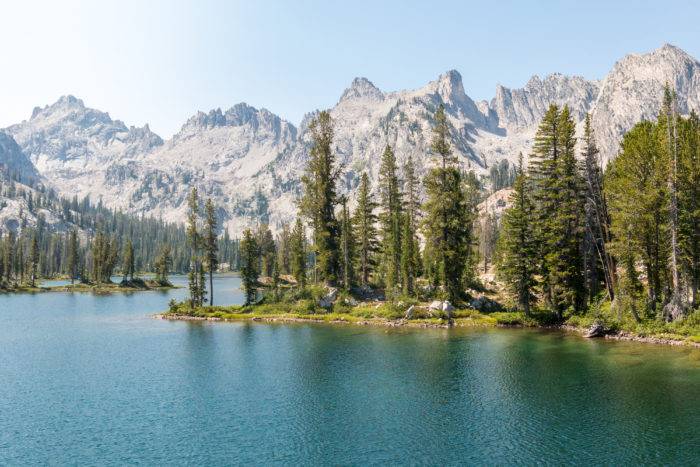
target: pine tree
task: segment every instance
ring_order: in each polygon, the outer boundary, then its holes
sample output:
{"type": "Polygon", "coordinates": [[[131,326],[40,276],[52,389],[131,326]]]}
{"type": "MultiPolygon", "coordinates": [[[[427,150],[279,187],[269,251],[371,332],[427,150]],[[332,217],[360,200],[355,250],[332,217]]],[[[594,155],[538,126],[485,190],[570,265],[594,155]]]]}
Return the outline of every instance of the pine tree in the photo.
{"type": "Polygon", "coordinates": [[[483,265],[483,272],[488,273],[489,263],[492,261],[499,234],[497,218],[493,212],[485,212],[478,221],[478,228],[479,251],[483,265]]]}
{"type": "Polygon", "coordinates": [[[421,214],[421,205],[419,191],[419,183],[416,172],[415,164],[410,154],[403,167],[404,179],[404,209],[409,218],[409,229],[411,233],[413,256],[412,264],[415,269],[415,276],[421,275],[421,263],[419,243],[417,235],[419,221],[421,214]]]}
{"type": "Polygon", "coordinates": [[[297,218],[294,228],[291,233],[290,246],[290,254],[291,270],[299,288],[303,290],[306,286],[306,246],[305,248],[306,238],[301,218],[297,218]]]}
{"type": "Polygon", "coordinates": [[[123,278],[123,282],[133,281],[134,277],[135,264],[134,263],[134,250],[133,245],[131,239],[128,239],[125,245],[123,255],[123,262],[122,266],[123,278]]]}
{"type": "Polygon", "coordinates": [[[341,271],[342,285],[345,290],[350,290],[355,282],[354,275],[355,253],[355,241],[348,207],[347,206],[347,198],[343,196],[341,207],[341,219],[340,223],[341,231],[341,271]]]}
{"type": "Polygon", "coordinates": [[[67,270],[71,280],[71,284],[74,284],[74,282],[77,277],[79,261],[79,245],[77,233],[77,229],[72,229],[69,234],[67,254],[67,270]]]}
{"type": "Polygon", "coordinates": [[[260,265],[259,271],[261,271],[262,275],[271,278],[274,259],[277,253],[276,247],[272,233],[267,224],[260,223],[256,235],[256,239],[258,248],[260,265]]]}
{"type": "Polygon", "coordinates": [[[271,278],[272,278],[273,298],[275,302],[279,301],[280,295],[280,269],[278,260],[278,256],[274,256],[273,260],[271,278]]]}
{"type": "Polygon", "coordinates": [[[257,243],[250,229],[245,229],[241,243],[242,266],[241,275],[246,300],[245,303],[249,305],[255,302],[257,293],[258,274],[259,276],[258,267],[259,262],[258,253],[258,248],[257,243]]]}
{"type": "Polygon", "coordinates": [[[376,208],[376,204],[372,199],[369,186],[369,180],[367,174],[363,173],[361,176],[357,199],[358,203],[353,216],[353,222],[356,238],[359,280],[361,285],[367,286],[374,270],[375,262],[375,256],[378,248],[377,243],[377,233],[376,228],[377,216],[373,213],[376,208]]]}
{"type": "Polygon", "coordinates": [[[4,269],[3,274],[5,278],[5,282],[9,285],[11,285],[13,277],[13,269],[15,250],[15,235],[13,231],[9,231],[6,236],[4,243],[3,254],[3,263],[4,269]]]}
{"type": "Polygon", "coordinates": [[[379,171],[379,194],[381,211],[379,217],[381,227],[382,263],[382,269],[386,293],[389,298],[397,295],[400,282],[401,234],[402,203],[395,155],[391,147],[387,145],[382,156],[379,171]]]}
{"type": "Polygon", "coordinates": [[[430,258],[436,282],[443,290],[447,299],[454,301],[459,300],[463,294],[463,281],[469,258],[469,251],[471,240],[472,221],[463,187],[461,173],[456,164],[456,158],[452,156],[449,141],[449,128],[443,105],[436,111],[432,151],[439,156],[438,166],[431,169],[425,181],[427,199],[424,206],[425,217],[423,225],[426,242],[426,250],[430,252],[430,258]]]}
{"type": "Polygon", "coordinates": [[[156,279],[157,282],[162,285],[169,285],[168,275],[172,266],[171,248],[169,244],[164,244],[161,248],[158,256],[155,263],[156,279]]]}
{"type": "Polygon", "coordinates": [[[291,233],[289,224],[285,222],[282,227],[277,239],[278,251],[278,257],[277,259],[280,273],[285,274],[290,274],[291,270],[290,261],[290,241],[291,233]]]}
{"type": "Polygon", "coordinates": [[[591,298],[597,294],[598,271],[602,272],[609,300],[614,300],[614,293],[616,278],[616,265],[608,247],[612,240],[610,233],[610,217],[608,213],[607,201],[604,193],[602,172],[590,116],[588,113],[585,118],[582,157],[582,169],[584,185],[584,199],[585,225],[586,229],[584,244],[584,269],[588,284],[587,285],[591,298]]]}
{"type": "Polygon", "coordinates": [[[476,281],[476,272],[478,265],[478,252],[476,246],[476,236],[474,232],[478,215],[478,207],[482,200],[483,188],[476,173],[472,170],[461,175],[465,204],[465,210],[463,213],[463,221],[468,228],[465,264],[463,275],[463,280],[466,285],[473,285],[476,281]]]}
{"type": "Polygon", "coordinates": [[[197,289],[198,295],[197,299],[198,301],[200,307],[206,302],[207,292],[206,284],[205,271],[203,265],[200,265],[199,271],[198,286],[198,291],[197,289]]]}
{"type": "Polygon", "coordinates": [[[537,241],[539,248],[539,256],[542,260],[540,267],[540,274],[543,278],[545,296],[549,305],[561,319],[566,309],[571,308],[580,312],[585,304],[585,284],[582,272],[581,246],[583,235],[583,206],[581,194],[583,185],[577,165],[575,154],[575,126],[567,106],[561,112],[556,105],[551,105],[544,117],[537,132],[531,160],[531,175],[533,180],[537,241]]]}
{"type": "Polygon", "coordinates": [[[556,179],[552,182],[555,188],[556,210],[549,214],[551,226],[548,241],[546,258],[548,262],[549,280],[552,293],[554,309],[561,318],[564,310],[571,308],[579,312],[584,309],[586,299],[584,278],[582,273],[583,265],[581,254],[581,247],[583,239],[583,207],[581,195],[583,185],[575,156],[575,125],[566,105],[560,115],[559,129],[560,155],[556,169],[556,179]]]}
{"type": "Polygon", "coordinates": [[[217,270],[219,262],[218,258],[217,223],[217,219],[215,209],[211,198],[208,198],[205,205],[206,220],[205,224],[204,247],[206,254],[206,262],[209,274],[209,297],[210,295],[209,305],[213,306],[214,293],[213,288],[213,273],[217,270]]]}
{"type": "Polygon", "coordinates": [[[321,279],[329,285],[334,285],[337,281],[339,270],[339,228],[334,212],[337,201],[336,190],[336,183],[338,176],[338,171],[335,165],[335,157],[332,151],[333,129],[332,122],[329,112],[323,110],[311,123],[309,127],[313,140],[306,172],[302,179],[304,194],[301,205],[302,211],[311,222],[313,230],[313,246],[315,255],[316,269],[321,279]]]}
{"type": "Polygon", "coordinates": [[[522,167],[522,154],[520,157],[519,172],[515,180],[513,192],[510,199],[511,207],[504,212],[502,220],[502,232],[498,242],[499,260],[497,267],[498,273],[505,283],[508,289],[517,299],[518,304],[526,314],[530,315],[530,306],[533,299],[533,291],[536,285],[537,259],[537,251],[534,227],[532,223],[534,218],[534,208],[529,193],[528,181],[522,167]]]}
{"type": "Polygon", "coordinates": [[[24,248],[25,242],[24,238],[21,234],[18,239],[17,245],[16,260],[16,266],[17,274],[19,277],[19,284],[25,284],[25,276],[24,278],[25,270],[24,248]]]}
{"type": "Polygon", "coordinates": [[[659,125],[664,131],[665,140],[661,147],[666,151],[667,166],[666,170],[669,199],[668,214],[669,218],[668,229],[670,248],[670,260],[671,292],[670,299],[664,308],[664,316],[668,321],[675,320],[683,316],[687,310],[687,304],[681,288],[679,260],[680,256],[679,243],[678,185],[678,120],[676,108],[677,102],[676,93],[666,84],[664,91],[664,99],[661,114],[659,120],[659,125]]]}
{"type": "Polygon", "coordinates": [[[38,243],[37,234],[35,233],[32,237],[30,251],[30,286],[35,288],[38,274],[39,260],[39,247],[38,243]]]}
{"type": "Polygon", "coordinates": [[[668,219],[667,208],[666,162],[659,142],[657,126],[652,122],[644,121],[634,126],[623,138],[620,154],[609,164],[605,178],[605,189],[610,208],[613,252],[624,262],[641,262],[646,276],[648,309],[652,312],[656,310],[663,293],[662,281],[668,261],[665,231],[668,219]]]}
{"type": "Polygon", "coordinates": [[[681,263],[687,276],[691,292],[691,305],[694,309],[700,305],[700,175],[700,119],[694,110],[680,128],[682,131],[680,140],[681,144],[679,154],[678,181],[679,247],[681,254],[681,263]]]}
{"type": "Polygon", "coordinates": [[[402,284],[402,290],[403,294],[409,296],[414,294],[415,279],[417,275],[417,266],[415,249],[417,245],[410,214],[409,212],[405,212],[403,216],[403,230],[401,236],[401,247],[400,260],[402,284]]]}
{"type": "Polygon", "coordinates": [[[188,198],[188,215],[187,234],[190,251],[190,270],[188,275],[190,298],[190,309],[193,310],[202,304],[200,300],[202,284],[199,283],[200,269],[199,257],[200,243],[200,235],[198,231],[199,203],[198,195],[196,187],[192,189],[188,198]]]}
{"type": "Polygon", "coordinates": [[[535,219],[534,223],[538,249],[538,258],[540,259],[539,274],[544,278],[543,285],[546,302],[551,306],[553,302],[552,290],[548,279],[549,273],[549,264],[546,258],[550,241],[552,224],[550,217],[557,207],[556,190],[555,185],[557,174],[557,166],[560,155],[559,131],[560,115],[559,108],[552,103],[545,114],[538,128],[535,138],[529,166],[530,176],[532,180],[533,198],[535,209],[535,219]]]}

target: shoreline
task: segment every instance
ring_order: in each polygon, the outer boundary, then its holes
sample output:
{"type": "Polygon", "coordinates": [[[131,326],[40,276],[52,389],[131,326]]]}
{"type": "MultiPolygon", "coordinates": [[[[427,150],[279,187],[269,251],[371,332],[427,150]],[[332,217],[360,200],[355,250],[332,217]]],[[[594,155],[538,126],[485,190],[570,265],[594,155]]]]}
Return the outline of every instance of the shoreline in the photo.
{"type": "MultiPolygon", "coordinates": [[[[268,316],[260,315],[230,317],[212,316],[200,316],[166,312],[153,315],[154,319],[177,321],[243,322],[247,321],[273,324],[304,323],[388,327],[396,328],[401,327],[418,329],[423,328],[443,329],[460,328],[494,328],[554,330],[577,335],[584,337],[588,329],[567,324],[557,325],[528,326],[520,324],[485,323],[466,318],[454,318],[451,323],[440,322],[436,320],[412,320],[402,319],[392,320],[380,318],[359,318],[349,315],[344,316],[316,314],[303,316],[292,314],[273,314],[268,316]]],[[[612,341],[623,341],[657,345],[694,348],[700,348],[700,342],[696,342],[668,337],[643,336],[625,331],[621,331],[613,333],[607,333],[600,337],[595,337],[590,339],[602,339],[612,341]]]]}
{"type": "Polygon", "coordinates": [[[167,286],[148,286],[144,287],[128,286],[123,286],[118,283],[93,285],[76,283],[72,284],[52,286],[22,287],[11,289],[0,289],[0,295],[5,294],[21,294],[61,292],[93,293],[98,294],[124,293],[156,291],[164,291],[183,288],[180,286],[173,285],[167,286]]]}

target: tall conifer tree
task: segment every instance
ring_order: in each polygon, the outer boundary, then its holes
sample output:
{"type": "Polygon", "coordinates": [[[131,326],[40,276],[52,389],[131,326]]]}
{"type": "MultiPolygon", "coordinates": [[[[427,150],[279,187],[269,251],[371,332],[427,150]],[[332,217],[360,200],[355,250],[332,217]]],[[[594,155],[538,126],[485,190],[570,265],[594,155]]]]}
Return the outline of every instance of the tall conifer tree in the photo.
{"type": "Polygon", "coordinates": [[[381,228],[382,262],[382,269],[386,293],[388,297],[396,296],[399,291],[400,282],[401,260],[402,203],[395,155],[391,147],[387,145],[382,156],[379,171],[379,190],[381,211],[379,217],[381,228]]]}
{"type": "Polygon", "coordinates": [[[134,250],[133,245],[131,239],[127,239],[125,244],[123,253],[122,264],[123,282],[126,282],[130,280],[133,281],[134,275],[135,266],[134,259],[134,250]]]}
{"type": "Polygon", "coordinates": [[[452,155],[449,143],[449,126],[443,105],[441,105],[435,115],[435,124],[431,150],[438,158],[438,166],[431,169],[425,181],[427,199],[424,208],[424,230],[426,241],[426,248],[430,253],[430,258],[434,265],[436,283],[443,288],[444,295],[451,300],[459,300],[463,294],[463,282],[465,270],[468,264],[472,225],[460,171],[457,166],[457,159],[452,155]]]}
{"type": "Polygon", "coordinates": [[[537,254],[535,234],[533,223],[534,219],[534,208],[529,193],[528,181],[523,169],[522,155],[520,155],[519,171],[515,181],[510,201],[512,206],[504,212],[502,222],[502,231],[499,241],[499,261],[497,265],[498,274],[506,284],[510,292],[517,298],[517,302],[526,315],[530,315],[530,305],[534,295],[533,290],[536,285],[537,262],[537,254]]]}
{"type": "Polygon", "coordinates": [[[292,232],[291,235],[290,253],[291,269],[298,287],[303,290],[306,286],[306,262],[307,258],[306,245],[306,237],[303,224],[300,217],[298,217],[292,232]]]}
{"type": "Polygon", "coordinates": [[[246,301],[246,305],[254,303],[256,299],[258,276],[259,275],[258,268],[259,263],[258,256],[258,248],[257,243],[250,229],[245,229],[240,247],[241,248],[242,264],[241,274],[246,301]]]}
{"type": "Polygon", "coordinates": [[[343,197],[341,207],[341,219],[340,223],[341,231],[341,239],[340,243],[341,249],[341,271],[342,285],[345,290],[350,290],[355,282],[354,274],[355,254],[355,240],[346,197],[343,197]]]}
{"type": "Polygon", "coordinates": [[[309,127],[313,140],[306,172],[302,179],[304,190],[301,206],[303,212],[311,222],[313,230],[313,244],[315,256],[316,270],[323,281],[330,285],[335,285],[338,278],[339,268],[339,239],[340,235],[338,223],[335,216],[335,207],[337,203],[336,182],[339,174],[332,149],[333,133],[332,120],[328,111],[322,111],[311,123],[309,127]]]}
{"type": "Polygon", "coordinates": [[[581,155],[584,190],[585,234],[584,249],[584,265],[590,297],[596,296],[599,271],[601,271],[609,300],[613,300],[616,278],[616,266],[613,258],[609,250],[609,245],[612,240],[610,233],[610,218],[603,187],[603,178],[598,155],[598,151],[591,122],[590,114],[586,114],[584,125],[583,148],[581,155]]]}
{"type": "Polygon", "coordinates": [[[190,308],[193,309],[202,305],[201,295],[200,272],[201,267],[200,260],[200,239],[201,235],[198,230],[199,206],[199,201],[197,188],[193,187],[188,198],[188,212],[187,235],[190,248],[190,267],[189,276],[190,308]]]}
{"type": "Polygon", "coordinates": [[[214,295],[213,282],[213,273],[217,270],[219,262],[218,255],[218,242],[217,233],[218,225],[216,213],[212,200],[208,198],[205,205],[205,213],[206,217],[205,221],[204,246],[206,257],[206,262],[209,275],[209,305],[213,306],[214,295]]]}
{"type": "Polygon", "coordinates": [[[370,192],[369,181],[367,174],[363,172],[360,179],[360,183],[358,191],[358,203],[353,216],[353,221],[357,245],[358,269],[359,283],[366,287],[374,270],[375,262],[375,256],[378,248],[377,243],[377,234],[376,227],[377,217],[374,211],[376,208],[376,204],[372,199],[370,192]]]}

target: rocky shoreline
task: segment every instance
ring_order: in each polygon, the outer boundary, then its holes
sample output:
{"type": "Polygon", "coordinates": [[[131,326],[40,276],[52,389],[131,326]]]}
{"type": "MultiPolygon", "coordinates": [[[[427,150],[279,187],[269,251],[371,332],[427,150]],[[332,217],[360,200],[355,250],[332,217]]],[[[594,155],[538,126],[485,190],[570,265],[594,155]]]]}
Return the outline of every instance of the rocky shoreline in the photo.
{"type": "MultiPolygon", "coordinates": [[[[444,329],[464,327],[524,328],[529,326],[506,324],[487,325],[467,319],[459,319],[453,320],[449,323],[414,321],[403,319],[396,320],[376,319],[361,319],[353,320],[341,319],[301,318],[294,316],[256,316],[241,318],[227,318],[212,316],[194,316],[182,314],[161,313],[154,316],[155,319],[189,321],[209,321],[238,322],[247,321],[269,323],[314,323],[371,326],[444,329]]],[[[637,342],[649,344],[700,348],[700,343],[686,340],[673,339],[668,337],[641,336],[623,331],[613,333],[605,333],[598,337],[609,340],[637,342]]],[[[566,325],[548,326],[531,327],[534,329],[557,330],[579,335],[585,338],[590,329],[566,325]]]]}

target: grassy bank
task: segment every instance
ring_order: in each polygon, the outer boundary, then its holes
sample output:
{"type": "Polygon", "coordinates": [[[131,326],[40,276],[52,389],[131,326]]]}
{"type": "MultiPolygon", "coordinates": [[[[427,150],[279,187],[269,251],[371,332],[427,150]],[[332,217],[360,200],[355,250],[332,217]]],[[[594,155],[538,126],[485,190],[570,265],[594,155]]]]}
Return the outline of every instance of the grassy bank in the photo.
{"type": "Polygon", "coordinates": [[[671,323],[647,320],[641,323],[625,320],[619,320],[609,311],[597,310],[588,314],[568,316],[561,322],[554,314],[544,311],[537,311],[528,316],[521,312],[499,312],[485,313],[471,309],[458,309],[454,311],[451,319],[429,312],[425,303],[416,304],[417,311],[411,319],[405,317],[406,304],[396,304],[385,302],[361,303],[355,306],[336,304],[331,312],[314,306],[314,302],[310,300],[301,300],[295,303],[266,303],[248,306],[226,306],[204,307],[190,311],[186,304],[172,304],[170,311],[157,316],[167,319],[230,321],[307,322],[341,323],[367,325],[421,327],[506,327],[559,328],[574,332],[585,333],[595,321],[604,325],[608,338],[667,344],[700,346],[700,312],[695,312],[683,320],[671,323]]]}

